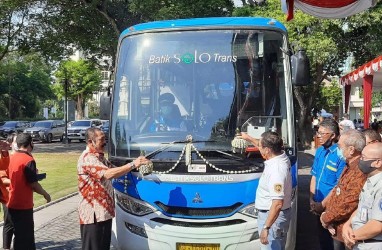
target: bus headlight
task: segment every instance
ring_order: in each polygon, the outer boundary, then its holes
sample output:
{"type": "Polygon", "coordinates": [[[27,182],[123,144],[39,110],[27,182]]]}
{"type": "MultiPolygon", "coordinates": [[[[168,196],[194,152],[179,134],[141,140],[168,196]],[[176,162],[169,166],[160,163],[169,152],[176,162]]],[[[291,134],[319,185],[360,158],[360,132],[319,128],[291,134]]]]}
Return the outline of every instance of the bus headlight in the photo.
{"type": "Polygon", "coordinates": [[[133,198],[129,196],[118,193],[116,193],[116,201],[118,206],[119,206],[125,211],[134,215],[139,216],[143,216],[147,214],[153,213],[156,209],[151,206],[148,204],[140,200],[133,198]]]}
{"type": "Polygon", "coordinates": [[[245,215],[250,216],[254,218],[257,218],[258,216],[258,211],[255,207],[255,203],[252,203],[248,205],[239,211],[241,213],[245,215]]]}

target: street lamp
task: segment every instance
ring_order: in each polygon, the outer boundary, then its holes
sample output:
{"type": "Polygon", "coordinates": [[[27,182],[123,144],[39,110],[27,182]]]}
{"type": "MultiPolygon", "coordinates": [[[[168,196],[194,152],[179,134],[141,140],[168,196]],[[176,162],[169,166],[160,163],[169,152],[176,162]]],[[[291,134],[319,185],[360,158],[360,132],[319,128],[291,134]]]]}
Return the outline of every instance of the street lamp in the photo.
{"type": "Polygon", "coordinates": [[[68,81],[67,77],[65,77],[64,84],[64,90],[65,94],[64,103],[64,113],[65,131],[65,137],[63,141],[63,143],[68,144],[68,134],[67,136],[68,130],[68,112],[67,99],[68,85],[68,81]]]}

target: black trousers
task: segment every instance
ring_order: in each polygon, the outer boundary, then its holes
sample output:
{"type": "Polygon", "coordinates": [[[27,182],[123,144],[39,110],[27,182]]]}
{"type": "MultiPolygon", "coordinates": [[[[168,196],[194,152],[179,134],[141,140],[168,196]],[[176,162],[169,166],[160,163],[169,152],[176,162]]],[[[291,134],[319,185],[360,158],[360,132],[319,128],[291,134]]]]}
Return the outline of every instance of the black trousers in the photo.
{"type": "Polygon", "coordinates": [[[14,227],[12,222],[8,213],[8,209],[5,204],[2,204],[2,206],[4,213],[3,235],[3,248],[5,249],[9,249],[11,248],[11,244],[14,232],[14,227]]]}
{"type": "Polygon", "coordinates": [[[35,242],[34,233],[34,228],[33,209],[29,209],[23,210],[8,208],[8,214],[13,224],[14,228],[14,250],[36,250],[35,242]]]}
{"type": "Polygon", "coordinates": [[[333,239],[329,231],[323,227],[322,226],[320,219],[320,216],[317,216],[318,219],[317,222],[318,233],[320,245],[320,249],[323,250],[343,250],[347,249],[345,246],[343,242],[333,239]]]}
{"type": "Polygon", "coordinates": [[[92,224],[81,224],[80,226],[82,246],[82,250],[110,250],[111,238],[112,219],[109,220],[100,222],[96,222],[92,224]]]}

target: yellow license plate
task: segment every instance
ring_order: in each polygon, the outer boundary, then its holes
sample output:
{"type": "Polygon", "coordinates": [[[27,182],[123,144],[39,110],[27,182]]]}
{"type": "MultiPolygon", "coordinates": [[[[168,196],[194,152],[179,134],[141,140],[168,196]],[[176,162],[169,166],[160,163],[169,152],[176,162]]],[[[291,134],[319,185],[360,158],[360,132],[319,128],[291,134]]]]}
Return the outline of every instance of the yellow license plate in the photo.
{"type": "Polygon", "coordinates": [[[190,243],[177,243],[176,246],[176,250],[220,250],[220,244],[208,244],[190,243]]]}

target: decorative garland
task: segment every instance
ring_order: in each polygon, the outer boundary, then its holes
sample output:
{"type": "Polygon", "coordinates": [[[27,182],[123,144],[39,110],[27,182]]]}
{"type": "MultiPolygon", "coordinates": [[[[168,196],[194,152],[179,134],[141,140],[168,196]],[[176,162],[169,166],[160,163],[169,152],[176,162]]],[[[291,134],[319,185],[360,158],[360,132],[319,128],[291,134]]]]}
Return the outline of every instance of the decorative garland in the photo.
{"type": "Polygon", "coordinates": [[[234,174],[250,173],[254,171],[254,170],[231,171],[221,169],[217,167],[211,163],[206,159],[205,159],[195,146],[193,145],[192,140],[192,136],[188,135],[186,141],[187,139],[187,144],[183,147],[182,151],[177,161],[171,168],[166,171],[153,171],[153,173],[160,174],[167,174],[173,171],[178,165],[185,154],[186,152],[185,161],[185,162],[188,167],[191,163],[191,155],[193,149],[197,154],[204,162],[205,164],[214,169],[218,171],[223,173],[234,174]]]}

